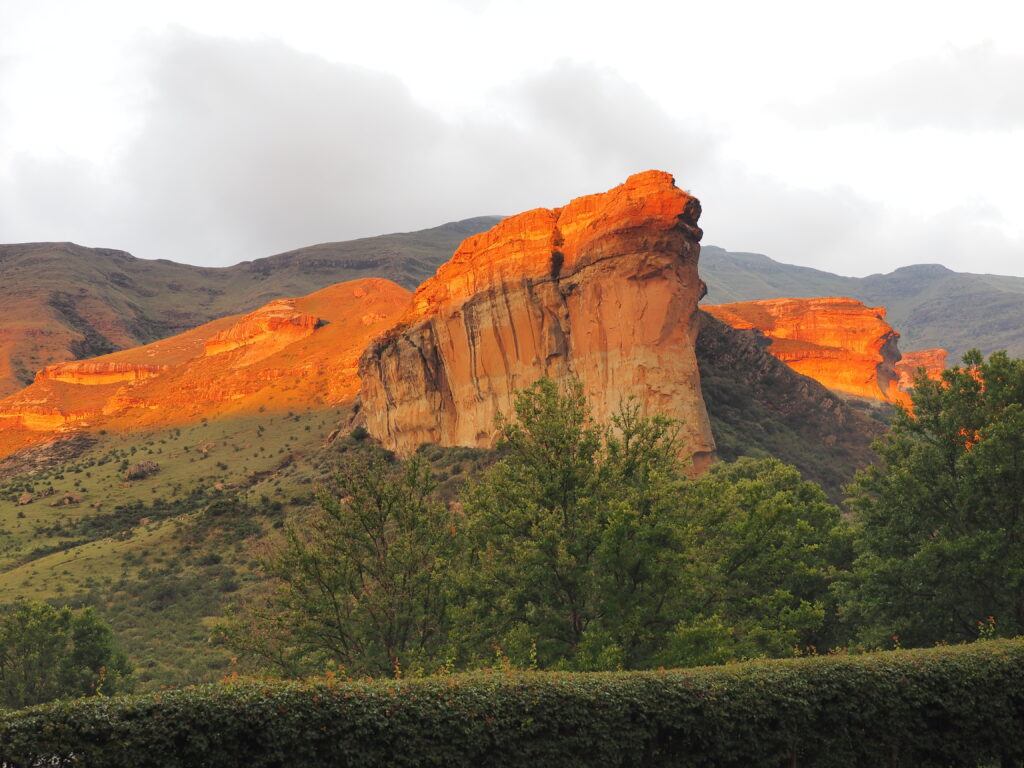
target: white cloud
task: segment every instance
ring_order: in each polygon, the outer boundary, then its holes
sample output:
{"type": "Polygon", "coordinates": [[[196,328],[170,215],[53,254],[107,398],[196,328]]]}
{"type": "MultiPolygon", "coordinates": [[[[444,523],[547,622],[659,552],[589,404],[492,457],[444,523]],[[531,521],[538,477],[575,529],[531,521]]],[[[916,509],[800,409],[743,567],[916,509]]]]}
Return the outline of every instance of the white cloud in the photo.
{"type": "MultiPolygon", "coordinates": [[[[132,132],[100,158],[88,159],[65,152],[7,154],[0,162],[0,241],[65,240],[129,250],[139,256],[223,265],[314,243],[433,226],[452,219],[563,204],[575,196],[608,189],[641,169],[660,168],[674,173],[679,184],[703,198],[705,242],[847,274],[863,274],[926,261],[942,261],[952,268],[1021,274],[1021,239],[999,198],[986,203],[984,177],[960,199],[955,190],[912,212],[885,195],[900,178],[907,153],[875,154],[862,186],[856,189],[795,174],[796,163],[829,169],[833,156],[858,148],[847,131],[833,147],[825,132],[799,146],[784,146],[786,131],[765,132],[753,114],[749,132],[765,136],[762,144],[740,142],[701,128],[702,115],[668,111],[641,87],[608,68],[569,59],[493,87],[465,106],[456,120],[416,98],[398,76],[333,62],[274,41],[225,39],[179,29],[154,36],[141,68],[147,97],[130,116],[132,132]],[[774,154],[779,160],[768,172],[751,171],[756,159],[774,154]]],[[[84,129],[104,116],[77,113],[68,116],[84,129]]],[[[921,157],[911,177],[918,178],[928,158],[921,157]]],[[[690,70],[680,74],[680,88],[686,90],[690,70]]]]}
{"type": "Polygon", "coordinates": [[[967,131],[1012,129],[1024,127],[1024,56],[998,52],[991,43],[964,48],[947,47],[939,53],[898,62],[885,71],[864,78],[840,82],[830,91],[799,105],[791,105],[782,109],[783,113],[804,124],[823,124],[849,122],[875,123],[891,129],[936,128],[967,131]]]}
{"type": "Polygon", "coordinates": [[[141,256],[223,265],[313,243],[435,225],[451,219],[565,203],[568,198],[613,186],[638,169],[702,165],[712,143],[705,137],[683,131],[634,86],[595,68],[566,64],[493,93],[491,104],[463,122],[450,123],[415,102],[397,77],[325,61],[274,42],[247,42],[205,37],[178,30],[154,46],[149,71],[150,95],[138,134],[108,174],[62,157],[14,163],[18,215],[3,223],[33,234],[27,239],[58,237],[127,248],[141,256]]]}

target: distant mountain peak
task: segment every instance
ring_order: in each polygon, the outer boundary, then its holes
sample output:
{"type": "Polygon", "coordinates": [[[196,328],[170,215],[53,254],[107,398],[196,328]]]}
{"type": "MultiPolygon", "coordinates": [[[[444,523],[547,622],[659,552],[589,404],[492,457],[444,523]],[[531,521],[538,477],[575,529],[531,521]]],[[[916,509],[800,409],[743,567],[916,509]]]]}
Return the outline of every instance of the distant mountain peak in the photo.
{"type": "Polygon", "coordinates": [[[926,264],[918,264],[900,267],[888,274],[891,276],[918,276],[923,277],[952,275],[956,273],[943,265],[936,263],[928,263],[926,264]]]}

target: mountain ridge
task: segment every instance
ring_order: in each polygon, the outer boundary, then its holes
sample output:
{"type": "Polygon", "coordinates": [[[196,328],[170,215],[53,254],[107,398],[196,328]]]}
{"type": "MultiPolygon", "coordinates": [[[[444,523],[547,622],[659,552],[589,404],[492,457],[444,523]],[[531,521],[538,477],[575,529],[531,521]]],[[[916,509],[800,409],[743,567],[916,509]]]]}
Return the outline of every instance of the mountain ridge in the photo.
{"type": "Polygon", "coordinates": [[[862,278],[842,276],[808,267],[786,264],[761,254],[729,251],[716,246],[703,246],[701,257],[701,275],[709,288],[702,305],[719,304],[781,298],[812,298],[835,296],[852,298],[870,306],[886,306],[888,322],[901,334],[901,349],[906,352],[940,347],[950,351],[950,362],[958,362],[967,350],[977,346],[985,355],[1002,348],[1014,356],[1024,356],[1024,279],[1020,277],[955,272],[940,264],[920,264],[897,268],[891,273],[870,275],[862,278]]]}
{"type": "Polygon", "coordinates": [[[384,276],[408,289],[414,288],[446,260],[465,237],[492,226],[500,217],[486,216],[447,223],[431,229],[314,245],[226,267],[201,267],[164,260],[145,260],[113,248],[90,248],[67,242],[0,245],[0,272],[3,276],[5,302],[0,307],[0,398],[31,383],[37,371],[50,364],[97,356],[167,338],[224,316],[248,312],[278,297],[307,295],[326,286],[353,279],[384,276]]]}

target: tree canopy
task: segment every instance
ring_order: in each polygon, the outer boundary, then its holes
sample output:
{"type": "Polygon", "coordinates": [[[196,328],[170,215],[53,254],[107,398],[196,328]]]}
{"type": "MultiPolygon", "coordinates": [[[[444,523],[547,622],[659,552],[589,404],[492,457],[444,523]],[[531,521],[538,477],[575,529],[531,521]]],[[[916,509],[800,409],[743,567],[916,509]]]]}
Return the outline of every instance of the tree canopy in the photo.
{"type": "Polygon", "coordinates": [[[11,708],[28,706],[60,698],[119,693],[124,690],[131,670],[124,655],[114,648],[113,631],[89,607],[76,613],[67,607],[58,608],[41,601],[21,599],[0,609],[0,705],[11,708]]]}
{"type": "Polygon", "coordinates": [[[675,437],[677,424],[659,416],[645,417],[635,402],[626,402],[607,428],[592,423],[581,389],[572,385],[562,394],[551,381],[541,381],[517,398],[515,419],[500,424],[508,455],[466,492],[464,508],[469,541],[466,593],[474,632],[489,632],[491,640],[521,662],[529,652],[533,663],[582,669],[639,668],[785,654],[818,638],[826,622],[829,585],[837,573],[831,559],[840,555],[839,513],[815,484],[804,482],[797,471],[774,460],[720,464],[698,480],[687,481],[675,437]]]}
{"type": "Polygon", "coordinates": [[[997,351],[986,360],[975,350],[935,381],[919,374],[911,391],[912,407],[897,414],[890,433],[875,446],[882,462],[861,473],[851,487],[851,506],[857,516],[857,559],[844,595],[846,620],[872,645],[896,635],[904,645],[975,639],[997,623],[1001,634],[1024,633],[1024,362],[997,351]]]}
{"type": "Polygon", "coordinates": [[[234,647],[289,675],[319,669],[329,660],[344,665],[349,673],[389,673],[394,668],[474,667],[494,663],[495,653],[517,666],[588,670],[713,663],[733,659],[787,655],[796,646],[818,642],[833,624],[829,588],[846,549],[837,511],[817,485],[803,481],[797,470],[773,460],[721,464],[699,479],[688,479],[676,437],[679,424],[661,416],[644,414],[637,401],[625,401],[608,425],[594,422],[578,381],[561,388],[543,379],[516,396],[513,414],[498,421],[501,459],[468,484],[457,502],[446,507],[432,500],[429,468],[418,456],[405,463],[378,458],[341,468],[336,488],[319,493],[319,508],[305,522],[289,527],[286,543],[267,564],[281,588],[266,610],[246,613],[227,633],[234,647]]]}
{"type": "Polygon", "coordinates": [[[379,450],[353,456],[335,473],[334,484],[317,491],[318,509],[299,523],[288,526],[285,544],[265,562],[268,572],[278,578],[279,588],[265,607],[253,609],[222,628],[232,646],[291,676],[321,670],[332,663],[342,666],[351,674],[390,674],[404,667],[435,661],[446,636],[447,565],[456,531],[450,511],[430,497],[435,485],[425,462],[415,456],[402,466],[379,450]]]}

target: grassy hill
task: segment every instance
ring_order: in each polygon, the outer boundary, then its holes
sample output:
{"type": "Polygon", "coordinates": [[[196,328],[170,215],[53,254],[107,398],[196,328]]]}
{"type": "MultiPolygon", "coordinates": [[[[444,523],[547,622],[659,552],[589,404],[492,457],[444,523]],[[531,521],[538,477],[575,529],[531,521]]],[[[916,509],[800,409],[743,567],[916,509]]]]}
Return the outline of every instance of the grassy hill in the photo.
{"type": "Polygon", "coordinates": [[[204,268],[162,260],[142,260],[122,251],[60,243],[0,245],[0,270],[4,302],[0,306],[0,398],[30,383],[35,373],[46,364],[101,355],[165,338],[226,315],[248,312],[276,298],[306,295],[331,284],[364,277],[385,277],[411,290],[437,269],[466,237],[494,226],[499,217],[479,217],[420,231],[316,245],[224,268],[204,268]]]}
{"type": "Polygon", "coordinates": [[[845,277],[818,270],[781,263],[759,254],[729,252],[714,246],[705,246],[701,251],[700,272],[708,287],[708,295],[702,303],[712,304],[784,297],[800,298],[826,296],[848,296],[871,306],[886,306],[888,323],[901,334],[900,347],[902,351],[939,347],[949,350],[951,363],[958,361],[969,348],[976,347],[986,354],[1003,348],[1015,357],[1024,357],[1024,278],[954,272],[940,265],[916,265],[862,278],[845,277]]]}
{"type": "MultiPolygon", "coordinates": [[[[230,653],[216,642],[211,628],[227,607],[270,587],[262,578],[259,558],[275,545],[287,520],[299,521],[314,504],[314,493],[348,452],[362,450],[371,442],[345,433],[349,409],[318,406],[229,414],[188,424],[121,432],[69,433],[0,462],[0,604],[24,596],[95,607],[112,626],[136,668],[136,678],[141,690],[217,679],[230,670],[230,653]],[[146,476],[129,478],[143,461],[159,467],[146,476]]],[[[854,470],[871,459],[867,444],[883,425],[769,355],[755,333],[734,330],[708,316],[697,345],[703,388],[722,458],[776,455],[825,485],[834,499],[854,470]]],[[[425,446],[419,451],[431,463],[442,500],[454,500],[466,479],[496,459],[497,451],[425,446]]]]}

